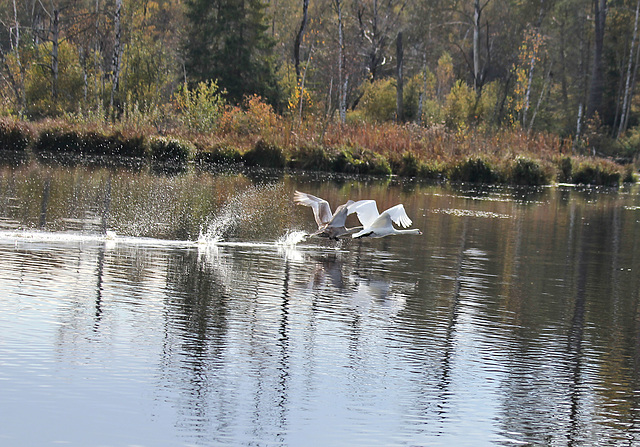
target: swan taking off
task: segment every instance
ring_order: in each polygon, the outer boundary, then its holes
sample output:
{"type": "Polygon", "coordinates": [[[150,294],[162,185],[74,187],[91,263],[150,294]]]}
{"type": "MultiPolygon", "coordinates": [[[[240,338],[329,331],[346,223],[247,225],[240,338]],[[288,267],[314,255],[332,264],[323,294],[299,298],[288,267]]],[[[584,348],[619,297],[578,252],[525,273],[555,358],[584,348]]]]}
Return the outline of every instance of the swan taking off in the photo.
{"type": "Polygon", "coordinates": [[[340,237],[347,236],[363,229],[363,227],[345,228],[347,216],[355,211],[350,211],[352,206],[361,203],[350,200],[336,209],[335,213],[332,213],[330,206],[327,201],[318,197],[305,193],[295,191],[294,196],[294,203],[301,205],[308,206],[312,208],[316,222],[318,226],[318,230],[309,236],[329,237],[329,239],[336,240],[340,237]]]}
{"type": "Polygon", "coordinates": [[[352,234],[352,238],[361,238],[366,237],[379,238],[391,235],[404,234],[411,234],[420,235],[423,233],[418,229],[396,229],[393,225],[393,223],[405,228],[409,227],[412,223],[405,210],[402,204],[396,205],[379,214],[375,201],[371,200],[365,200],[354,203],[348,211],[357,213],[358,218],[363,225],[363,229],[352,234]]]}

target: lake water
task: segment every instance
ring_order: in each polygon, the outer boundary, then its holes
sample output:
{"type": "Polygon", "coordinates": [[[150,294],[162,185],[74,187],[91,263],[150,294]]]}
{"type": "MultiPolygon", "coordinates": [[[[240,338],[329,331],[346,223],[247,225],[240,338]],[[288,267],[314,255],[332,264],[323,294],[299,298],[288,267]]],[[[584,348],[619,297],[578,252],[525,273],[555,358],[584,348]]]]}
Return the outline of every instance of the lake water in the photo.
{"type": "Polygon", "coordinates": [[[531,445],[574,446],[640,446],[640,190],[636,185],[616,190],[560,186],[536,189],[481,188],[293,175],[214,173],[194,171],[172,176],[137,170],[29,165],[0,169],[0,446],[221,446],[492,446],[531,445]],[[316,229],[310,208],[292,205],[291,197],[296,189],[324,197],[334,207],[349,199],[375,198],[382,209],[402,202],[422,236],[398,236],[375,240],[302,240],[300,234],[316,229]]]}

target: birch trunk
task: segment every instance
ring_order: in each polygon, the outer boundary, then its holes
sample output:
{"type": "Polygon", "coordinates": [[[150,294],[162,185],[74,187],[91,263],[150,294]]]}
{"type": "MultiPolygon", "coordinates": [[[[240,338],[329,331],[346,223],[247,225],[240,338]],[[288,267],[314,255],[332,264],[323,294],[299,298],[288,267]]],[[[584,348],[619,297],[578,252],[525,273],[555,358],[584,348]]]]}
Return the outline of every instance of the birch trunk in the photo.
{"type": "Polygon", "coordinates": [[[477,91],[480,89],[481,85],[479,77],[480,77],[480,59],[479,55],[480,27],[480,21],[482,10],[480,4],[480,0],[474,0],[473,34],[473,63],[474,85],[475,90],[477,91]]]}
{"type": "Polygon", "coordinates": [[[402,32],[399,32],[397,36],[397,44],[396,49],[397,65],[396,69],[397,73],[397,86],[396,91],[397,95],[396,102],[397,109],[396,110],[396,120],[399,124],[404,121],[403,93],[403,51],[402,32]]]}

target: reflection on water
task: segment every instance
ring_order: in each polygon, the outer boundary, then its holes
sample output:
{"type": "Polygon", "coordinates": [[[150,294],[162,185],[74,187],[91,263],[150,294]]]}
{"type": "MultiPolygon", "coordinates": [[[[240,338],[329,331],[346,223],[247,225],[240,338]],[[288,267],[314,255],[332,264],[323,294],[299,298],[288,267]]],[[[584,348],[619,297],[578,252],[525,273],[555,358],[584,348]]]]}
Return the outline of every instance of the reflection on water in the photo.
{"type": "Polygon", "coordinates": [[[638,190],[582,190],[560,187],[528,191],[499,188],[476,189],[357,181],[324,182],[303,177],[287,177],[261,185],[252,178],[192,172],[172,177],[127,171],[23,167],[0,170],[0,381],[3,391],[0,442],[4,445],[416,445],[629,445],[639,444],[640,306],[638,190]],[[333,206],[348,198],[375,198],[383,209],[401,202],[424,235],[353,241],[305,240],[303,232],[315,229],[311,214],[293,206],[289,199],[296,188],[328,199],[333,206]]]}

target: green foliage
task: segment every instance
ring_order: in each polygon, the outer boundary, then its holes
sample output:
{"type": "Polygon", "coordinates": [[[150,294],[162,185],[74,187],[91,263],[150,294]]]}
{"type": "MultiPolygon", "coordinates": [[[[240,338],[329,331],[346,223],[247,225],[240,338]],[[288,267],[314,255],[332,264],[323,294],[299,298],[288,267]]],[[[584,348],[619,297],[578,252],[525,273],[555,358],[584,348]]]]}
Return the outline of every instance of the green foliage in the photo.
{"type": "Polygon", "coordinates": [[[580,162],[573,172],[573,182],[577,184],[583,184],[603,186],[619,186],[622,179],[622,175],[618,167],[614,163],[603,160],[591,159],[586,159],[580,162]]]}
{"type": "Polygon", "coordinates": [[[360,148],[355,148],[347,146],[341,149],[333,163],[333,170],[344,173],[353,174],[361,174],[387,176],[391,175],[392,171],[387,159],[371,151],[360,148]]]}
{"type": "Polygon", "coordinates": [[[550,176],[539,163],[531,159],[523,157],[518,157],[513,163],[511,167],[510,179],[512,184],[519,185],[526,185],[535,186],[548,184],[550,181],[550,176]]]}
{"type": "Polygon", "coordinates": [[[174,100],[178,109],[180,122],[190,130],[207,133],[216,129],[225,106],[225,101],[223,97],[223,93],[219,90],[217,82],[213,81],[199,82],[196,87],[191,89],[185,84],[181,85],[175,95],[174,100]]]}
{"type": "Polygon", "coordinates": [[[331,171],[335,159],[328,149],[322,147],[317,145],[303,145],[292,152],[288,165],[294,169],[299,169],[315,171],[331,171]]]}
{"type": "Polygon", "coordinates": [[[620,144],[622,148],[622,156],[632,159],[637,156],[640,152],[640,126],[636,126],[628,130],[619,140],[620,144]]]}
{"type": "Polygon", "coordinates": [[[31,131],[26,124],[8,119],[0,119],[0,150],[23,152],[27,149],[33,138],[31,131]]]}
{"type": "Polygon", "coordinates": [[[237,148],[227,145],[219,144],[208,150],[198,151],[195,157],[196,162],[203,164],[230,164],[242,162],[242,157],[240,152],[237,148]]]}
{"type": "Polygon", "coordinates": [[[151,160],[156,163],[175,165],[184,165],[195,150],[191,144],[177,139],[162,137],[156,137],[151,140],[149,147],[151,160]]]}
{"type": "Polygon", "coordinates": [[[412,152],[406,152],[398,159],[393,160],[391,164],[393,172],[398,175],[405,177],[415,177],[419,174],[420,170],[421,164],[417,156],[412,152]]]}
{"type": "Polygon", "coordinates": [[[274,144],[265,141],[261,139],[256,142],[253,148],[246,152],[243,156],[243,160],[247,166],[256,166],[268,168],[281,168],[285,167],[286,159],[282,149],[274,144]]]}
{"type": "Polygon", "coordinates": [[[359,105],[365,118],[369,121],[374,122],[392,121],[395,117],[396,109],[396,88],[395,81],[391,78],[385,78],[370,82],[365,84],[362,98],[359,105]]]}
{"type": "Polygon", "coordinates": [[[139,29],[124,49],[121,86],[127,86],[121,95],[131,104],[146,105],[143,109],[145,113],[150,112],[167,99],[172,91],[176,76],[175,70],[179,67],[173,66],[172,56],[169,49],[164,46],[162,41],[156,39],[151,35],[139,29]]]}
{"type": "Polygon", "coordinates": [[[457,129],[466,127],[470,122],[475,121],[476,93],[474,89],[462,81],[458,80],[454,85],[450,92],[446,97],[445,104],[445,121],[447,126],[452,129],[457,129]]]}
{"type": "Polygon", "coordinates": [[[279,100],[273,53],[275,42],[267,33],[266,4],[259,0],[249,0],[241,2],[234,0],[221,0],[217,2],[206,0],[192,0],[186,3],[188,26],[186,32],[185,55],[185,67],[190,78],[200,81],[215,79],[228,93],[229,100],[233,103],[240,103],[246,95],[256,94],[265,98],[272,104],[276,104],[279,100]]]}
{"type": "Polygon", "coordinates": [[[498,182],[500,180],[500,176],[490,163],[484,159],[471,157],[456,164],[450,169],[449,176],[450,180],[455,181],[475,183],[483,183],[490,184],[498,182]]]}
{"type": "Polygon", "coordinates": [[[76,49],[68,41],[64,41],[59,44],[58,65],[58,76],[56,81],[53,75],[51,65],[51,52],[52,48],[51,41],[41,45],[35,55],[35,60],[29,66],[26,73],[25,92],[27,108],[27,113],[33,117],[58,116],[66,112],[75,112],[84,101],[85,84],[82,69],[76,49]]]}

